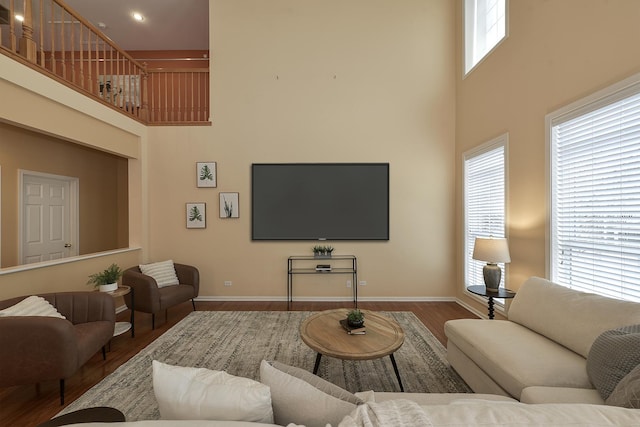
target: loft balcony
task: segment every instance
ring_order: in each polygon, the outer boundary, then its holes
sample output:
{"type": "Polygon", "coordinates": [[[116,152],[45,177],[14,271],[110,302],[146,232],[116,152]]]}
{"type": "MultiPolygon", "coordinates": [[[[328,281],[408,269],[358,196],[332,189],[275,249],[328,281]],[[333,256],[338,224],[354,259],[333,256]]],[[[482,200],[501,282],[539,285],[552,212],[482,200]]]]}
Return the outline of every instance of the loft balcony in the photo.
{"type": "Polygon", "coordinates": [[[120,48],[99,29],[84,18],[61,0],[0,0],[0,52],[101,103],[108,106],[133,119],[148,125],[209,125],[210,112],[209,97],[209,51],[164,52],[150,51],[127,52],[120,48]],[[14,19],[16,13],[24,16],[21,22],[14,19]]]}

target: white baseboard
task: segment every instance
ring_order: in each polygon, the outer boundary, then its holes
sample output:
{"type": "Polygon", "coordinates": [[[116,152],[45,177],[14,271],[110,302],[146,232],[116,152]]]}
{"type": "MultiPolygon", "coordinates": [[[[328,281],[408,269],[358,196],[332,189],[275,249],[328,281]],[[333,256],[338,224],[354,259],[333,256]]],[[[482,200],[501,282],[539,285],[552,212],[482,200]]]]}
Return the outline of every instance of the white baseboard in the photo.
{"type": "Polygon", "coordinates": [[[487,312],[482,312],[478,310],[474,307],[470,305],[459,299],[457,299],[454,301],[469,311],[473,313],[479,317],[484,319],[488,319],[488,315],[487,312]]]}
{"type": "MultiPolygon", "coordinates": [[[[358,302],[458,302],[455,297],[395,297],[359,297],[358,302]]],[[[233,301],[262,301],[267,302],[282,301],[286,302],[288,298],[281,296],[232,296],[228,297],[220,296],[199,296],[194,301],[210,301],[214,302],[233,301]]],[[[348,302],[352,301],[352,297],[294,297],[292,301],[305,302],[348,302]]]]}

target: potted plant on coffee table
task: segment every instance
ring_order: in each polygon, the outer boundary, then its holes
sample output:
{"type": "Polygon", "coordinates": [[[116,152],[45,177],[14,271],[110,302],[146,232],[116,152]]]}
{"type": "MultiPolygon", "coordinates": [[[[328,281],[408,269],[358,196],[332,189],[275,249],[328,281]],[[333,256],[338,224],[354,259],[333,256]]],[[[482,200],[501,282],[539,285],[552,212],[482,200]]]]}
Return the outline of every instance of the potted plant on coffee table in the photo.
{"type": "Polygon", "coordinates": [[[101,272],[90,275],[87,284],[92,284],[96,287],[98,287],[101,292],[108,292],[116,290],[118,287],[118,279],[123,275],[123,271],[121,269],[118,265],[114,263],[109,266],[108,268],[101,272]]]}
{"type": "Polygon", "coordinates": [[[363,326],[364,324],[364,314],[361,310],[357,309],[354,309],[349,312],[347,316],[347,325],[353,328],[359,328],[363,326]]]}

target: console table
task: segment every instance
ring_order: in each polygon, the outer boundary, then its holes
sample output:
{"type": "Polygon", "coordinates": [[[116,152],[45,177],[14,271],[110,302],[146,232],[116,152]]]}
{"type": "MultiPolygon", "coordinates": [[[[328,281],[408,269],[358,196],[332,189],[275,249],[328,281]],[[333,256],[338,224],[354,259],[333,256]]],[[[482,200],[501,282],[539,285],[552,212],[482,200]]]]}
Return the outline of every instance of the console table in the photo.
{"type": "Polygon", "coordinates": [[[354,307],[357,307],[357,258],[353,255],[333,255],[329,257],[303,256],[289,256],[287,263],[287,292],[288,308],[290,311],[293,298],[293,281],[294,275],[307,274],[348,274],[352,276],[352,287],[354,307]],[[313,262],[320,264],[331,264],[331,271],[318,271],[315,264],[310,264],[313,262]],[[334,261],[340,261],[337,263],[343,266],[335,266],[334,261]]]}

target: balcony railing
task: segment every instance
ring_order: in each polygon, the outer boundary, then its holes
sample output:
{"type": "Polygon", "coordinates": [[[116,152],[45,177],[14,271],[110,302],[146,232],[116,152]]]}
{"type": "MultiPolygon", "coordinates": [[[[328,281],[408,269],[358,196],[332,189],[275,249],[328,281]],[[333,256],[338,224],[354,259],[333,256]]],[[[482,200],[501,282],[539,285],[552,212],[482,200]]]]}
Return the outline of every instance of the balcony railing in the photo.
{"type": "Polygon", "coordinates": [[[10,0],[7,8],[5,0],[0,2],[0,52],[13,58],[102,103],[107,105],[132,118],[150,125],[209,124],[209,68],[177,68],[148,69],[146,63],[142,63],[120,48],[94,26],[60,0],[25,0],[21,2],[10,0]],[[16,23],[15,14],[23,15],[22,24],[16,23]]]}

